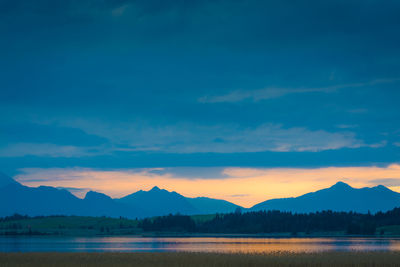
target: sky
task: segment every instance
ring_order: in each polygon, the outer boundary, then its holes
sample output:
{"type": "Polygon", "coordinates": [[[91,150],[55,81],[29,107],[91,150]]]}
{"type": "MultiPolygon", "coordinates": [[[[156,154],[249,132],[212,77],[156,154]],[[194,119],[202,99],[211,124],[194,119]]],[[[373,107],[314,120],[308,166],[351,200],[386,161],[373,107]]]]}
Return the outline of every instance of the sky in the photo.
{"type": "Polygon", "coordinates": [[[62,1],[40,0],[0,0],[0,171],[29,186],[48,185],[66,188],[80,197],[90,189],[105,193],[114,197],[157,186],[189,196],[204,196],[220,198],[248,207],[267,199],[300,195],[329,186],[340,180],[356,187],[371,186],[382,184],[400,192],[400,2],[367,0],[303,1],[288,0],[264,1],[193,1],[74,0],[62,1]]]}

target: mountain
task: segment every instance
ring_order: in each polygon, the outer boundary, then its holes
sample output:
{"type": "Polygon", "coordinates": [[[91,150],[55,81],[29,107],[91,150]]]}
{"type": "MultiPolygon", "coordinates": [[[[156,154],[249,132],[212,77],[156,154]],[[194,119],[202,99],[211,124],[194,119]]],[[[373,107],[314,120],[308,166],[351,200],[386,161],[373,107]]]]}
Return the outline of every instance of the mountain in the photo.
{"type": "Polygon", "coordinates": [[[339,182],[329,188],[310,193],[297,197],[293,198],[271,199],[253,206],[250,210],[254,211],[263,210],[271,210],[290,211],[300,213],[312,212],[325,210],[340,211],[353,211],[362,213],[384,211],[390,210],[396,207],[400,207],[400,193],[395,192],[382,185],[370,188],[368,187],[358,189],[354,188],[343,182],[339,182]]]}
{"type": "Polygon", "coordinates": [[[52,187],[42,186],[35,188],[27,187],[15,182],[6,185],[0,188],[0,203],[2,203],[0,207],[0,215],[3,216],[10,215],[16,213],[30,215],[42,215],[61,214],[70,215],[74,214],[79,215],[83,213],[82,210],[81,200],[65,190],[60,190],[52,187]]]}
{"type": "Polygon", "coordinates": [[[118,203],[109,197],[103,194],[91,191],[87,193],[85,198],[81,199],[75,196],[65,189],[59,189],[47,186],[31,187],[22,185],[11,178],[4,175],[0,177],[0,208],[0,216],[8,216],[16,213],[30,216],[49,215],[69,215],[92,216],[108,216],[117,217],[121,216],[128,217],[134,217],[133,214],[141,214],[136,209],[118,203]]]}
{"type": "Polygon", "coordinates": [[[224,213],[228,213],[233,212],[238,208],[243,209],[243,208],[230,202],[223,200],[215,199],[204,197],[197,197],[195,198],[187,198],[187,199],[192,206],[198,211],[198,214],[207,214],[224,213]]]}
{"type": "Polygon", "coordinates": [[[25,186],[5,175],[0,175],[0,216],[8,216],[16,213],[33,216],[46,215],[69,215],[92,216],[101,216],[137,218],[156,216],[179,213],[188,215],[197,214],[225,213],[234,211],[238,206],[226,201],[202,197],[198,198],[187,198],[175,192],[171,192],[155,187],[148,191],[139,191],[119,199],[114,199],[104,194],[92,191],[87,192],[85,198],[81,199],[75,196],[66,190],[47,186],[31,187],[25,186]]]}
{"type": "MultiPolygon", "coordinates": [[[[16,213],[33,216],[44,215],[64,215],[101,216],[139,218],[179,213],[187,215],[225,213],[233,212],[241,207],[227,201],[203,197],[189,198],[179,194],[155,187],[148,191],[139,191],[118,199],[113,199],[105,194],[89,191],[83,199],[76,197],[67,190],[46,186],[32,187],[24,186],[4,174],[0,174],[0,216],[7,216],[16,213]]],[[[374,187],[356,189],[342,182],[338,182],[330,188],[324,189],[293,198],[273,199],[258,204],[252,207],[249,211],[268,210],[290,211],[300,213],[305,213],[325,210],[340,211],[353,211],[362,213],[382,211],[386,211],[400,206],[400,193],[395,192],[381,185],[374,187]]]]}
{"type": "Polygon", "coordinates": [[[116,201],[135,207],[142,207],[146,216],[151,216],[173,214],[177,213],[184,214],[205,214],[224,213],[233,212],[238,206],[227,201],[203,197],[193,198],[187,198],[175,192],[170,192],[164,189],[160,189],[156,186],[148,191],[142,191],[142,190],[119,199],[116,201]]]}
{"type": "Polygon", "coordinates": [[[118,217],[122,216],[131,218],[136,217],[141,217],[143,213],[140,208],[136,207],[132,207],[117,202],[113,199],[105,194],[92,191],[86,193],[85,197],[82,202],[83,207],[85,207],[85,211],[84,216],[101,216],[118,217]]]}
{"type": "Polygon", "coordinates": [[[6,186],[10,184],[17,184],[17,182],[15,180],[0,172],[0,188],[6,186]]]}
{"type": "Polygon", "coordinates": [[[196,213],[195,209],[188,201],[185,197],[175,192],[170,192],[164,189],[160,189],[156,186],[148,191],[139,191],[116,200],[117,202],[125,204],[134,207],[140,207],[144,210],[145,216],[152,216],[172,214],[178,213],[185,214],[191,214],[196,213]]]}

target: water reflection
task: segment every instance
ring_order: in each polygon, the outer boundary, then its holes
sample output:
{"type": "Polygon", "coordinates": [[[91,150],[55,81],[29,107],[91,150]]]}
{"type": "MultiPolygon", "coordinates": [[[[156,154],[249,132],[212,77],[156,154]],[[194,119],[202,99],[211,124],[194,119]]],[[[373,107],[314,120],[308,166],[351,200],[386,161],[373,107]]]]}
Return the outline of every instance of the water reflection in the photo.
{"type": "Polygon", "coordinates": [[[146,251],[188,251],[195,252],[256,253],[290,252],[294,253],[303,252],[346,251],[400,251],[400,239],[394,238],[210,238],[201,238],[197,237],[189,238],[153,238],[131,237],[90,237],[86,238],[50,237],[0,237],[0,251],[5,252],[50,251],[62,251],[66,252],[81,251],[119,251],[123,252],[146,251]]]}

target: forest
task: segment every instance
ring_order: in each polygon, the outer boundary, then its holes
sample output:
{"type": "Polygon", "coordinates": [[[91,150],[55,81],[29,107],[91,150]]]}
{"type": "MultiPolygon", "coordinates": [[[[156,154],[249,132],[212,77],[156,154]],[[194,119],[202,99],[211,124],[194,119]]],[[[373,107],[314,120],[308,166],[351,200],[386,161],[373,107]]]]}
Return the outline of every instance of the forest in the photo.
{"type": "MultiPolygon", "coordinates": [[[[145,231],[172,232],[224,233],[246,233],[250,234],[267,233],[291,233],[293,236],[300,232],[308,234],[323,232],[343,232],[350,235],[371,235],[376,233],[378,227],[393,225],[400,225],[400,208],[396,208],[390,211],[384,212],[363,214],[351,212],[340,212],[326,211],[304,214],[298,214],[289,212],[273,211],[269,211],[247,212],[243,213],[239,210],[233,213],[225,214],[217,214],[212,219],[200,222],[196,222],[192,217],[178,214],[140,220],[138,226],[145,231]]],[[[377,234],[385,234],[381,232],[377,234]]]]}

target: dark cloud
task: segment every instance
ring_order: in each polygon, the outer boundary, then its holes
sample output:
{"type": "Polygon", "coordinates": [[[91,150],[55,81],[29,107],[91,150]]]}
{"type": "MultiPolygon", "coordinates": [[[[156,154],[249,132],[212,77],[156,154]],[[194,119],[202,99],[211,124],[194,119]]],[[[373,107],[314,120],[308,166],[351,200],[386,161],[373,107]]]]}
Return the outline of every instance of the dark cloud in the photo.
{"type": "MultiPolygon", "coordinates": [[[[331,150],[319,152],[268,152],[246,153],[193,153],[189,154],[142,152],[121,152],[110,155],[105,155],[74,157],[44,157],[32,156],[0,158],[0,170],[12,176],[18,173],[18,169],[25,168],[71,168],[76,166],[104,170],[143,168],[196,167],[226,167],[230,166],[243,167],[283,167],[312,168],[332,166],[387,166],[393,163],[399,164],[400,152],[400,148],[396,147],[382,147],[380,148],[370,148],[348,149],[331,150]]],[[[176,169],[177,175],[187,175],[188,172],[176,169]]],[[[206,175],[203,171],[199,175],[206,175]]],[[[161,173],[168,173],[162,170],[161,173]]],[[[194,172],[191,176],[196,176],[194,172]]]]}
{"type": "Polygon", "coordinates": [[[372,165],[398,161],[398,148],[390,145],[397,142],[400,119],[398,80],[400,76],[400,2],[396,1],[315,1],[176,1],[84,0],[54,1],[2,0],[0,4],[0,82],[0,143],[2,147],[17,143],[52,144],[50,158],[41,152],[30,156],[23,153],[20,146],[9,149],[15,157],[1,158],[2,167],[49,166],[127,167],[206,166],[255,166],[372,165]],[[323,152],[265,152],[280,143],[291,148],[303,149],[304,138],[293,138],[283,141],[272,134],[257,137],[257,130],[263,125],[273,125],[285,133],[301,131],[313,141],[337,141],[327,137],[342,135],[352,137],[345,145],[326,146],[312,143],[314,151],[333,149],[323,152]],[[241,101],[200,101],[204,96],[227,96],[241,101]],[[65,149],[71,156],[63,159],[59,149],[65,149]],[[326,133],[320,139],[306,133],[326,133]],[[372,83],[383,79],[395,81],[390,83],[372,83]],[[337,128],[338,125],[358,125],[352,128],[337,128]],[[99,155],[99,149],[107,150],[105,155],[99,155]],[[328,92],[316,89],[337,88],[328,92]],[[363,84],[359,86],[342,87],[351,84],[363,84]]]}
{"type": "Polygon", "coordinates": [[[63,127],[52,125],[44,125],[29,123],[2,123],[0,126],[0,144],[25,143],[49,143],[59,145],[63,145],[84,146],[86,147],[102,145],[108,143],[107,139],[95,135],[91,135],[86,133],[80,129],[75,128],[63,127]]]}

